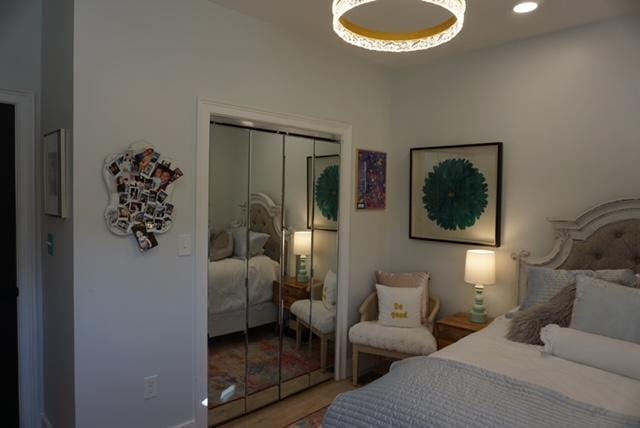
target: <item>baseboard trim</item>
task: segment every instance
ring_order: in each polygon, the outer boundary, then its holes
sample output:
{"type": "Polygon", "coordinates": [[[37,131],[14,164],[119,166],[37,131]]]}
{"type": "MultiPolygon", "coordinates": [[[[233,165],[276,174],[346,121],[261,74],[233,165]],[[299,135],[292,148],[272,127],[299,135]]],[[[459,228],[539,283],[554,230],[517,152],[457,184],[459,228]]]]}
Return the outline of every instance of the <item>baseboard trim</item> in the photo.
{"type": "Polygon", "coordinates": [[[192,420],[185,422],[178,425],[176,425],[172,428],[195,428],[196,426],[195,420],[192,420]]]}
{"type": "Polygon", "coordinates": [[[53,428],[53,426],[51,422],[49,420],[47,416],[43,413],[41,415],[41,422],[42,428],[53,428]]]}

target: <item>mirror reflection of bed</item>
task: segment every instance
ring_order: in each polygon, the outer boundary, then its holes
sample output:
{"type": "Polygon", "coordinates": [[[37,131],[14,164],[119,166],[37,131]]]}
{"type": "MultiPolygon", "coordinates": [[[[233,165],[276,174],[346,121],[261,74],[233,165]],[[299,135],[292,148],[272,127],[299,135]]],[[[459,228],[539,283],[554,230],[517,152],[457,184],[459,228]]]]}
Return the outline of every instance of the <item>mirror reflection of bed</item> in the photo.
{"type": "MultiPolygon", "coordinates": [[[[266,405],[333,377],[334,346],[337,285],[337,225],[328,224],[315,206],[316,178],[333,163],[339,162],[339,144],[217,124],[212,124],[210,154],[209,257],[208,281],[209,425],[215,425],[266,405]]],[[[337,202],[337,187],[333,190],[337,202]]]]}

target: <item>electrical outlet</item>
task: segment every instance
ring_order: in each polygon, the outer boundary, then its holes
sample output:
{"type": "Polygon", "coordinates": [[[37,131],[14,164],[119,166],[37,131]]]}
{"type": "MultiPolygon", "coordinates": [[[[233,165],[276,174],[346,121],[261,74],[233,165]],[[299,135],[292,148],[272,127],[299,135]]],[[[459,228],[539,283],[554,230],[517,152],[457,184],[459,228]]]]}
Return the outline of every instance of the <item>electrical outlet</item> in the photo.
{"type": "Polygon", "coordinates": [[[158,375],[152,375],[144,378],[144,385],[143,398],[146,400],[157,397],[158,393],[158,375]]]}

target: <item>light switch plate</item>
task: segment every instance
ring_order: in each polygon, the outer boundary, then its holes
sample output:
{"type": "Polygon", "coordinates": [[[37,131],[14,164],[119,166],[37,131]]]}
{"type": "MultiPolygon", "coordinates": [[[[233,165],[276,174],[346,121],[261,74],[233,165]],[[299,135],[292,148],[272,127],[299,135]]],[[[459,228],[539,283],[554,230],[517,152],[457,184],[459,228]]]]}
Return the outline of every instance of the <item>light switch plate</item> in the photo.
{"type": "Polygon", "coordinates": [[[178,255],[181,256],[187,256],[191,255],[191,251],[192,243],[191,235],[186,234],[184,235],[178,235],[178,255]]]}
{"type": "Polygon", "coordinates": [[[157,397],[158,395],[158,375],[153,375],[144,378],[144,387],[143,398],[146,400],[157,397]]]}

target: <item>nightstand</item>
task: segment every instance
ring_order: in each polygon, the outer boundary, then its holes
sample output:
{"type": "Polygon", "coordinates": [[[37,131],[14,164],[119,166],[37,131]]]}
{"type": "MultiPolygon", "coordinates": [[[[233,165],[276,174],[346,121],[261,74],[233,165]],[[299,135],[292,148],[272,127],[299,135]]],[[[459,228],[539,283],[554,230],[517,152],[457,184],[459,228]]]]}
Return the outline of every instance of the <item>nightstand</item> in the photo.
{"type": "Polygon", "coordinates": [[[462,313],[454,314],[437,321],[435,325],[435,334],[439,350],[459,340],[468,335],[481,330],[487,326],[493,319],[488,319],[487,323],[480,324],[471,322],[469,313],[462,313]]]}
{"type": "MultiPolygon", "coordinates": [[[[309,299],[310,297],[310,282],[302,283],[297,281],[295,277],[287,277],[284,282],[283,287],[283,307],[288,310],[293,303],[298,300],[309,299]]],[[[278,305],[280,300],[279,287],[279,281],[273,281],[273,300],[274,304],[278,305]]],[[[313,280],[314,298],[318,298],[317,288],[322,286],[322,282],[318,280],[313,280]]]]}

